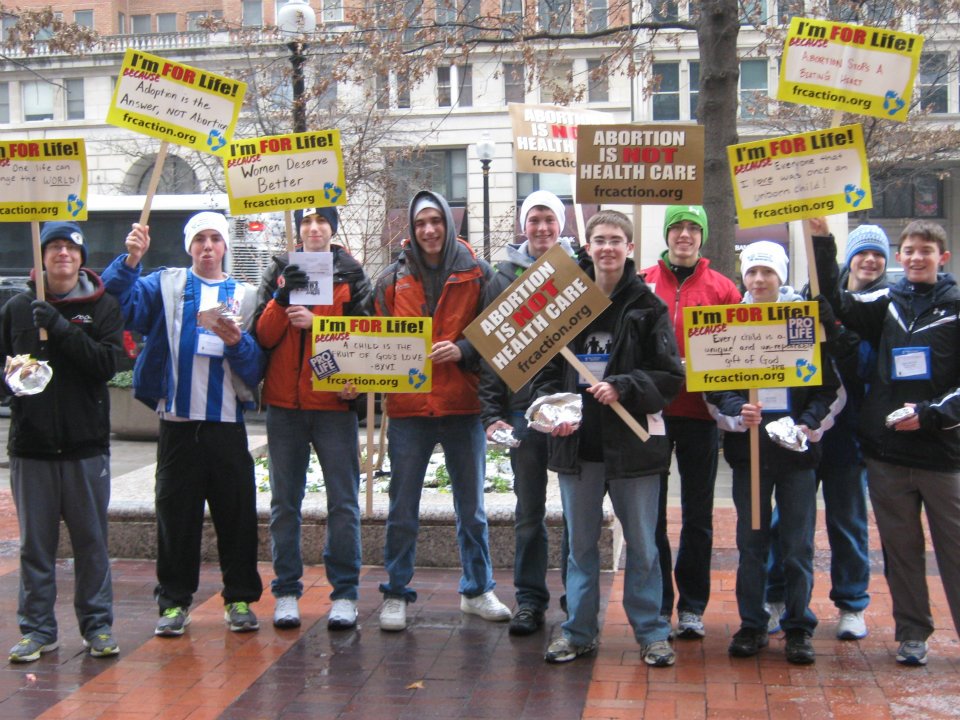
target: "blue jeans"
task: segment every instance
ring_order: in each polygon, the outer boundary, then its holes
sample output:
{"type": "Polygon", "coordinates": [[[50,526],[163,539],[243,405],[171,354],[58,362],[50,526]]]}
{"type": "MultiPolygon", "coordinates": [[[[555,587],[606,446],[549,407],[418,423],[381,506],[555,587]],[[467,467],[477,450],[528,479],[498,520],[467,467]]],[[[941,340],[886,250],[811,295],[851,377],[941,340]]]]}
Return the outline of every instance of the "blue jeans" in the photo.
{"type": "Polygon", "coordinates": [[[771,542],[771,500],[774,495],[780,512],[780,545],[782,550],[785,585],[784,601],[786,606],[781,626],[784,630],[801,629],[813,634],[818,620],[809,607],[813,584],[813,560],[816,513],[816,480],[814,470],[794,469],[779,467],[775,471],[765,468],[760,474],[760,530],[751,529],[750,465],[733,465],[733,497],[737,512],[736,539],[740,556],[736,584],[736,594],[742,628],[766,629],[769,617],[764,607],[767,578],[767,564],[771,542]]]}
{"type": "MultiPolygon", "coordinates": [[[[840,611],[863,611],[869,604],[870,557],[867,518],[865,471],[860,465],[821,463],[818,473],[822,486],[827,531],[831,554],[830,566],[831,578],[830,598],[840,611]]],[[[779,514],[775,509],[771,528],[772,534],[767,595],[769,601],[783,602],[784,589],[782,562],[779,544],[779,514]]]]}
{"type": "Polygon", "coordinates": [[[312,446],[317,455],[323,475],[327,504],[327,524],[324,560],[327,579],[332,587],[331,599],[357,599],[361,558],[359,487],[358,427],[355,412],[299,410],[268,406],[266,416],[270,469],[271,505],[270,528],[275,577],[271,589],[275,596],[302,595],[301,508],[305,492],[306,474],[312,446]]]}
{"type": "Polygon", "coordinates": [[[657,501],[659,493],[659,477],[655,475],[606,481],[603,463],[581,461],[580,475],[559,474],[559,482],[570,546],[567,573],[567,598],[568,618],[562,625],[564,634],[576,645],[589,644],[599,633],[599,542],[602,524],[604,496],[609,492],[615,513],[622,526],[627,548],[623,601],[624,608],[637,640],[642,645],[668,638],[670,627],[659,615],[662,590],[657,548],[654,537],[657,517],[657,501]]]}
{"type": "Polygon", "coordinates": [[[671,568],[671,550],[667,530],[667,511],[668,473],[661,474],[657,540],[663,586],[661,614],[671,616],[673,611],[674,593],[671,572],[675,575],[679,597],[676,610],[704,614],[710,595],[710,573],[713,542],[713,508],[719,449],[717,425],[714,421],[680,417],[665,417],[668,437],[675,452],[681,485],[681,504],[682,522],[675,568],[671,568]]]}
{"type": "Polygon", "coordinates": [[[484,505],[484,490],[486,438],[478,415],[390,418],[388,435],[391,472],[384,558],[389,581],[380,585],[381,592],[388,597],[399,597],[414,603],[418,594],[408,586],[414,573],[421,493],[427,465],[437,443],[441,445],[452,488],[459,551],[462,569],[458,592],[468,597],[476,597],[494,588],[488,538],[488,528],[484,505]]]}

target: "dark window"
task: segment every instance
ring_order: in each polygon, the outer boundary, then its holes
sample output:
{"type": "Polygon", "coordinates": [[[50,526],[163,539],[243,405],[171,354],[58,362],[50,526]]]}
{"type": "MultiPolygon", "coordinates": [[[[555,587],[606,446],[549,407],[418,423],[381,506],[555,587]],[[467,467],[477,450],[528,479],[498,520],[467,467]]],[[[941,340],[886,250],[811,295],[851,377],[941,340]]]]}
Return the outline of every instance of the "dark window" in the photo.
{"type": "Polygon", "coordinates": [[[944,218],[943,203],[944,191],[943,182],[937,174],[928,173],[910,177],[895,178],[877,181],[873,196],[873,208],[864,212],[871,217],[908,219],[917,217],[932,218],[944,218]]]}

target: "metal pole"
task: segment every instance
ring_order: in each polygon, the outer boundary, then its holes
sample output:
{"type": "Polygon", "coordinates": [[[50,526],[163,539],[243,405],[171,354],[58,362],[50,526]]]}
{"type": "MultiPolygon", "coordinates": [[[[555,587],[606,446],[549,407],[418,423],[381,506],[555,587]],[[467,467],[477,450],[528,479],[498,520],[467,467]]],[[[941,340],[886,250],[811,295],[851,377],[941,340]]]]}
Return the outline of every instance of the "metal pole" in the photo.
{"type": "Polygon", "coordinates": [[[293,129],[295,133],[307,132],[306,111],[303,100],[304,92],[304,73],[303,69],[306,59],[304,53],[305,43],[295,41],[288,44],[291,51],[292,77],[293,101],[293,129]]]}
{"type": "Polygon", "coordinates": [[[481,158],[483,179],[483,255],[485,260],[489,262],[491,258],[490,235],[490,218],[489,195],[489,168],[491,160],[481,158]]]}

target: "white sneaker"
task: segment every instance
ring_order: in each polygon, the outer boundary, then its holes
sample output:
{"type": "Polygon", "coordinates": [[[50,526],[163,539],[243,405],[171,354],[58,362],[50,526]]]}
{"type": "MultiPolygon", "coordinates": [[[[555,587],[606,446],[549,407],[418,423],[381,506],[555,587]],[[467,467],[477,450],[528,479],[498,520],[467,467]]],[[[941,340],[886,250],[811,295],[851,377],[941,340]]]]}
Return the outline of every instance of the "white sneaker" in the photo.
{"type": "Polygon", "coordinates": [[[391,597],[386,598],[380,613],[379,622],[381,630],[388,631],[402,631],[406,629],[406,611],[407,601],[402,598],[391,597]]]}
{"type": "Polygon", "coordinates": [[[278,596],[275,601],[275,609],[273,619],[274,626],[280,628],[292,628],[299,627],[301,623],[297,596],[293,595],[287,595],[283,596],[278,596]]]}
{"type": "Polygon", "coordinates": [[[773,634],[781,631],[781,619],[785,611],[785,604],[781,602],[775,602],[773,603],[765,603],[764,608],[769,614],[768,626],[767,630],[768,634],[773,634]]]}
{"type": "Polygon", "coordinates": [[[866,637],[868,633],[864,619],[864,611],[841,611],[837,629],[837,638],[843,640],[857,640],[866,637]]]}
{"type": "Polygon", "coordinates": [[[510,609],[500,602],[493,591],[489,591],[473,598],[461,596],[460,610],[464,613],[477,615],[486,620],[496,622],[510,621],[512,615],[510,609]]]}
{"type": "Polygon", "coordinates": [[[328,629],[349,629],[355,627],[357,623],[357,601],[353,599],[342,598],[334,600],[328,616],[328,629]]]}

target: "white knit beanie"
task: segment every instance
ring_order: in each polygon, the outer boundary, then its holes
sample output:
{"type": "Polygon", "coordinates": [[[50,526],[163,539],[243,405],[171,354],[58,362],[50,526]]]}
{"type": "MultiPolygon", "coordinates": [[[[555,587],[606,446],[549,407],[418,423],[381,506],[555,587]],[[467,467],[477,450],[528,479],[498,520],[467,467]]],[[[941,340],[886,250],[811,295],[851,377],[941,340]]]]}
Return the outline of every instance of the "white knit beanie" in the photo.
{"type": "Polygon", "coordinates": [[[537,190],[526,197],[520,209],[520,222],[521,232],[525,232],[525,227],[528,213],[535,207],[542,206],[549,208],[555,215],[558,221],[559,227],[559,233],[563,231],[565,223],[565,211],[563,203],[558,196],[549,191],[543,190],[537,190]]]}
{"type": "Polygon", "coordinates": [[[184,246],[187,253],[190,253],[190,247],[195,236],[202,231],[207,230],[214,230],[220,234],[228,248],[230,243],[229,230],[229,225],[227,220],[224,215],[216,212],[205,211],[193,215],[187,222],[184,227],[184,246]]]}
{"type": "Polygon", "coordinates": [[[785,284],[787,280],[788,259],[784,248],[778,243],[767,240],[760,240],[747,245],[741,253],[740,259],[742,276],[745,280],[747,272],[752,268],[759,266],[767,267],[774,270],[778,276],[781,285],[785,284]]]}

